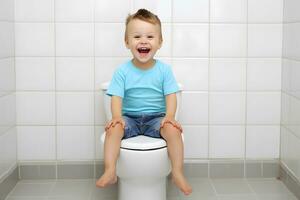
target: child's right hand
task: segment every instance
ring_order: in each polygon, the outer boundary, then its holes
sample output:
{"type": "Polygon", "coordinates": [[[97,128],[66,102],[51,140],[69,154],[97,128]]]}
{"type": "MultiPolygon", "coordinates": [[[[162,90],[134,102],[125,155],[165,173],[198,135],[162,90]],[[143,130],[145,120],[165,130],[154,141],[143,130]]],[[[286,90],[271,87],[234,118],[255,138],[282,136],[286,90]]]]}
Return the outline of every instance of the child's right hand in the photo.
{"type": "Polygon", "coordinates": [[[116,124],[120,123],[123,129],[125,128],[125,122],[123,118],[121,117],[115,117],[107,123],[105,127],[105,131],[107,131],[110,127],[114,127],[116,124]]]}

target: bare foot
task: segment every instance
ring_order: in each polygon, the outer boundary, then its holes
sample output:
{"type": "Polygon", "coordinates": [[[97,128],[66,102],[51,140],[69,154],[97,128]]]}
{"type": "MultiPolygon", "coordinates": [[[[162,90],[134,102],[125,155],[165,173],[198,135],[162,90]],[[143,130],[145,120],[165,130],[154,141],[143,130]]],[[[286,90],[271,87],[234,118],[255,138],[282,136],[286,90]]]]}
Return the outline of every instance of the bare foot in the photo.
{"type": "Polygon", "coordinates": [[[192,188],[187,181],[182,173],[173,173],[172,178],[173,183],[186,195],[188,195],[192,193],[192,188]]]}
{"type": "Polygon", "coordinates": [[[115,173],[106,172],[97,180],[96,185],[98,187],[103,188],[116,183],[117,181],[117,177],[115,173]]]}

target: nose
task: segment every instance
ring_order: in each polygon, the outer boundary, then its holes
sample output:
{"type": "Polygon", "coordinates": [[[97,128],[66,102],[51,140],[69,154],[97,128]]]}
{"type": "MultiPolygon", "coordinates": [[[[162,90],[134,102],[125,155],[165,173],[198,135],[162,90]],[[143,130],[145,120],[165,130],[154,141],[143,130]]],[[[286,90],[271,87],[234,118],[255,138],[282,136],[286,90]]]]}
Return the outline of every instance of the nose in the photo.
{"type": "Polygon", "coordinates": [[[142,37],[140,41],[142,44],[143,42],[143,44],[147,42],[147,38],[146,37],[142,37]]]}

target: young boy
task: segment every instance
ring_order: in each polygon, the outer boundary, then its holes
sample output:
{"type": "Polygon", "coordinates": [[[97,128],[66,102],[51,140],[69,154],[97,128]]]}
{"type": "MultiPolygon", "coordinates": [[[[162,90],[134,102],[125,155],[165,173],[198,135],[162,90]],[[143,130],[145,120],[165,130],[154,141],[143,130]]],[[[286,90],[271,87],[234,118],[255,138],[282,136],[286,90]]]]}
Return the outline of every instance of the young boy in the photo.
{"type": "Polygon", "coordinates": [[[155,54],[162,44],[161,22],[157,16],[145,9],[140,9],[134,14],[128,16],[126,21],[125,42],[126,46],[132,53],[133,59],[125,63],[118,68],[114,74],[107,92],[111,97],[112,120],[105,126],[106,136],[104,147],[104,155],[105,169],[104,173],[96,183],[97,187],[104,187],[116,183],[117,179],[116,174],[116,164],[120,149],[121,140],[141,134],[152,137],[162,138],[166,140],[168,152],[172,167],[172,179],[175,184],[185,195],[189,195],[193,191],[183,174],[183,143],[181,135],[182,131],[181,125],[175,120],[176,104],[176,94],[178,87],[170,67],[160,61],[153,58],[155,54]],[[141,120],[145,124],[139,124],[141,120]]]}

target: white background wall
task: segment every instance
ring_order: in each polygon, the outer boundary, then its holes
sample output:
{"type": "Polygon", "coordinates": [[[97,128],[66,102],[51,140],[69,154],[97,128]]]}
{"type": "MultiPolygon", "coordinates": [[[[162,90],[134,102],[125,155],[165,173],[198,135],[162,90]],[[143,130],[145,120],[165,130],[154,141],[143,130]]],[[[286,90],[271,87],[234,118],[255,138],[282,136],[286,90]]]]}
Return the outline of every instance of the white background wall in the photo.
{"type": "Polygon", "coordinates": [[[17,160],[16,147],[17,149],[16,116],[16,108],[15,85],[15,77],[14,54],[14,1],[8,0],[1,0],[0,3],[0,183],[5,176],[12,170],[16,167],[17,160]]]}
{"type": "Polygon", "coordinates": [[[183,84],[185,89],[182,101],[182,111],[180,120],[184,128],[185,138],[185,159],[239,158],[244,159],[268,159],[279,158],[281,87],[282,23],[283,0],[163,0],[124,0],[120,1],[108,0],[16,0],[15,28],[16,32],[16,71],[18,146],[18,161],[64,161],[68,160],[85,161],[102,159],[102,155],[99,138],[102,133],[105,122],[102,104],[103,100],[100,88],[101,83],[110,79],[115,68],[130,57],[130,52],[126,49],[123,41],[124,35],[124,22],[127,15],[142,7],[147,8],[158,14],[163,23],[164,46],[157,54],[158,58],[172,65],[177,80],[183,84]]]}
{"type": "Polygon", "coordinates": [[[300,180],[300,91],[300,22],[300,14],[298,11],[300,6],[300,2],[295,0],[285,0],[284,5],[284,15],[283,38],[283,47],[282,80],[282,106],[281,125],[282,123],[281,132],[281,158],[283,163],[293,172],[296,177],[300,180]]]}

